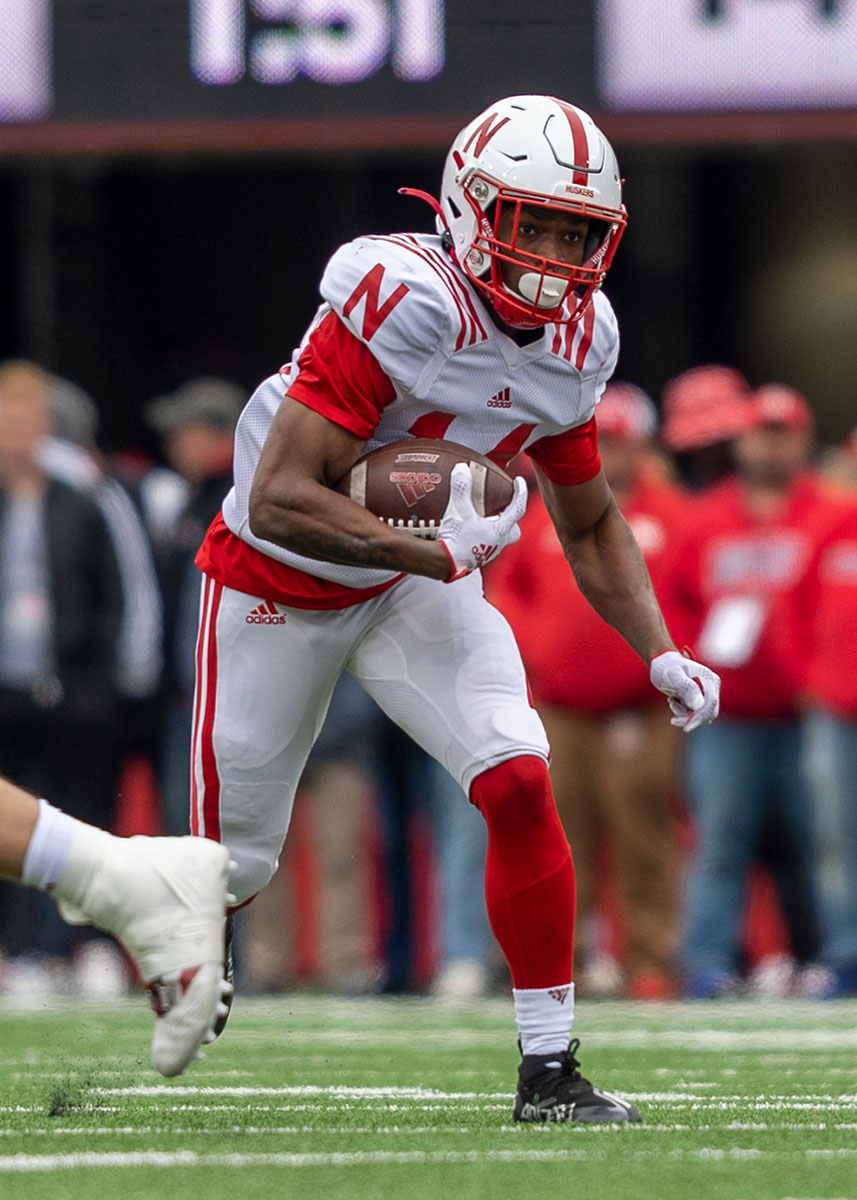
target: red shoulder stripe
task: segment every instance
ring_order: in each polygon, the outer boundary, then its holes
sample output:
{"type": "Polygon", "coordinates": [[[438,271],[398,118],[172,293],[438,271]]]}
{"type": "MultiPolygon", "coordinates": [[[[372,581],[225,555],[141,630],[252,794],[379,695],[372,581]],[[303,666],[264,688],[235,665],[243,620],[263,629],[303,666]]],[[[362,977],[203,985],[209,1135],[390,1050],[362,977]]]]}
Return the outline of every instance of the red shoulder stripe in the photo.
{"type": "Polygon", "coordinates": [[[472,345],[488,336],[467,288],[439,253],[421,246],[416,239],[408,235],[392,235],[377,239],[386,241],[408,250],[429,266],[442,281],[456,304],[461,320],[461,324],[456,341],[455,350],[459,350],[465,345],[472,345]]]}
{"type": "Polygon", "coordinates": [[[582,371],[587,354],[591,346],[593,337],[595,320],[595,305],[591,302],[585,310],[581,320],[582,329],[575,359],[575,365],[578,370],[582,371]]]}
{"type": "Polygon", "coordinates": [[[595,305],[591,302],[578,321],[555,325],[551,351],[554,355],[561,356],[571,363],[573,349],[578,331],[580,332],[574,364],[578,370],[582,370],[585,359],[592,342],[595,322],[595,305]]]}

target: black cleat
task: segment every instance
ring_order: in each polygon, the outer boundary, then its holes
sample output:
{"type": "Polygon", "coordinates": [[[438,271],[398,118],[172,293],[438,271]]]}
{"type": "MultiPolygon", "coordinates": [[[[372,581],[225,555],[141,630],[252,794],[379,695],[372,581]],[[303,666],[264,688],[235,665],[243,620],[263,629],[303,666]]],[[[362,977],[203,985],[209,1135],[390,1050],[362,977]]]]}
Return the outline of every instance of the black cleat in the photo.
{"type": "Polygon", "coordinates": [[[218,1016],[213,1027],[214,1039],[218,1038],[224,1030],[229,1018],[234,997],[234,963],[233,959],[234,915],[228,915],[225,920],[224,931],[224,977],[229,987],[228,993],[222,997],[222,1003],[225,1007],[225,1011],[218,1016]]]}
{"type": "Polygon", "coordinates": [[[534,1055],[524,1056],[519,1068],[519,1079],[513,1114],[516,1121],[533,1122],[627,1123],[641,1121],[640,1114],[633,1105],[595,1087],[580,1074],[578,1061],[575,1056],[579,1046],[579,1039],[573,1039],[568,1050],[560,1054],[534,1055]]]}

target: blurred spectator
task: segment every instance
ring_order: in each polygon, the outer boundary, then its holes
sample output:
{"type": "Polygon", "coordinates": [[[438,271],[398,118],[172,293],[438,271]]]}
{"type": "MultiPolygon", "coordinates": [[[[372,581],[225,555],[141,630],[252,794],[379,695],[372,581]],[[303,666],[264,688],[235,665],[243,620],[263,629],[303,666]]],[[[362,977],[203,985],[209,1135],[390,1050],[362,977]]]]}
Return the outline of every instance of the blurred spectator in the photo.
{"type": "Polygon", "coordinates": [[[857,426],[848,433],[841,445],[826,448],[822,453],[819,460],[819,469],[826,479],[833,484],[848,491],[857,491],[857,426]]]}
{"type": "Polygon", "coordinates": [[[663,391],[661,441],[674,455],[681,479],[688,488],[696,492],[710,487],[733,469],[732,440],[744,427],[746,404],[750,391],[748,383],[736,368],[716,364],[699,366],[686,371],[668,382],[663,391]]]}
{"type": "Polygon", "coordinates": [[[151,699],[158,685],[162,666],[162,605],[149,537],[137,508],[125,489],[108,471],[105,460],[97,446],[99,419],[94,401],[82,388],[68,380],[51,376],[49,398],[53,434],[42,442],[39,454],[41,463],[48,474],[89,493],[99,505],[111,535],[122,582],[123,611],[117,646],[115,684],[118,694],[131,703],[151,699]]]}
{"type": "Polygon", "coordinates": [[[116,453],[111,456],[111,470],[132,498],[141,515],[157,562],[170,547],[179,515],[190,497],[190,485],[178,472],[167,466],[154,463],[135,450],[116,453]]]}
{"type": "Polygon", "coordinates": [[[422,990],[427,986],[439,1000],[475,1000],[491,988],[496,946],[488,920],[482,880],[487,846],[487,833],[483,819],[448,772],[390,720],[382,716],[378,729],[377,781],[386,915],[383,949],[385,973],[383,991],[394,994],[422,990]],[[418,834],[421,824],[427,834],[428,858],[435,869],[426,880],[419,875],[418,834]],[[420,885],[425,883],[437,929],[420,930],[420,885]],[[421,949],[433,950],[436,934],[436,957],[421,962],[421,949]]]}
{"type": "Polygon", "coordinates": [[[804,722],[804,767],[811,801],[816,841],[815,866],[821,925],[820,969],[807,979],[806,993],[826,997],[857,995],[857,672],[854,668],[854,648],[857,643],[857,502],[842,504],[842,514],[821,550],[809,579],[807,603],[813,615],[807,690],[808,709],[804,722]]]}
{"type": "Polygon", "coordinates": [[[163,809],[164,831],[168,834],[188,833],[190,804],[190,748],[200,576],[193,560],[205,533],[231,485],[234,429],[248,393],[228,380],[199,376],[184,383],[175,392],[155,399],[146,407],[146,419],[162,440],[163,453],[169,465],[184,483],[184,501],[169,523],[162,520],[155,545],[164,606],[164,702],[159,777],[163,809]]]}
{"type": "MultiPolygon", "coordinates": [[[[112,821],[111,756],[104,748],[112,744],[116,717],[115,662],[122,617],[121,581],[108,527],[98,503],[87,493],[49,476],[40,463],[40,450],[53,425],[50,406],[51,376],[33,363],[17,360],[0,364],[0,771],[40,795],[51,795],[69,814],[106,829],[112,821]]],[[[4,990],[37,996],[63,986],[73,937],[47,896],[4,886],[0,898],[0,941],[11,956],[3,972],[4,990]]]]}
{"type": "Polygon", "coordinates": [[[346,672],[337,682],[325,722],[311,753],[296,794],[293,833],[285,842],[279,870],[251,907],[238,915],[240,924],[239,957],[243,966],[238,985],[251,991],[270,992],[294,986],[301,978],[331,992],[350,996],[378,991],[382,971],[377,957],[372,920],[371,836],[376,824],[374,771],[378,711],[373,701],[346,672]]]}
{"type": "MultiPolygon", "coordinates": [[[[106,461],[96,443],[100,417],[94,401],[82,388],[68,380],[51,375],[49,393],[52,433],[39,445],[39,462],[50,476],[88,493],[100,508],[109,532],[121,578],[122,612],[114,665],[114,682],[117,706],[115,718],[103,734],[101,749],[105,766],[103,777],[104,795],[98,806],[105,813],[113,813],[121,788],[125,766],[138,754],[154,769],[156,709],[155,694],[161,678],[163,625],[161,599],[149,537],[138,510],[127,490],[107,472],[106,461]]],[[[111,941],[95,937],[76,952],[76,968],[80,989],[105,999],[123,994],[128,982],[127,965],[111,941]]]]}
{"type": "MultiPolygon", "coordinates": [[[[539,494],[532,495],[522,526],[524,536],[485,571],[487,596],[509,619],[519,643],[535,701],[551,742],[551,775],[559,811],[575,861],[579,936],[575,948],[575,981],[583,992],[625,986],[629,995],[642,999],[662,999],[677,995],[679,842],[676,787],[678,734],[651,693],[646,664],[594,613],[562,567],[563,553],[539,494]],[[624,945],[624,983],[591,940],[606,873],[614,879],[624,945]]],[[[651,448],[658,418],[651,398],[633,385],[617,382],[608,387],[596,411],[601,461],[618,503],[642,548],[657,592],[665,553],[685,518],[688,499],[677,486],[667,482],[651,448]]]]}
{"type": "MultiPolygon", "coordinates": [[[[745,377],[733,367],[716,364],[692,368],[666,384],[663,395],[664,422],[661,441],[672,450],[680,477],[693,492],[703,493],[734,472],[733,440],[744,429],[751,392],[745,377]]],[[[815,935],[813,915],[803,910],[800,882],[794,878],[793,856],[772,811],[765,813],[754,853],[756,863],[750,881],[751,903],[754,907],[754,927],[747,930],[748,942],[771,943],[769,952],[762,951],[754,967],[752,985],[764,993],[775,993],[790,988],[793,967],[790,958],[775,945],[777,939],[759,925],[777,917],[766,889],[765,870],[771,875],[790,942],[803,958],[811,953],[815,935]]]]}
{"type": "Polygon", "coordinates": [[[508,973],[489,924],[482,880],[487,849],[487,830],[484,820],[462,789],[443,767],[428,755],[424,755],[425,763],[424,784],[436,862],[438,893],[435,905],[439,918],[437,957],[430,990],[437,999],[449,1001],[471,1001],[484,995],[496,985],[498,972],[508,973]]]}
{"type": "MultiPolygon", "coordinates": [[[[797,697],[804,681],[806,648],[812,616],[802,589],[812,557],[831,520],[830,491],[808,467],[814,420],[805,399],[789,387],[770,385],[757,390],[747,402],[745,428],[734,441],[736,472],[698,499],[686,536],[668,573],[666,605],[685,614],[677,629],[722,676],[721,716],[716,726],[698,730],[685,748],[687,798],[697,837],[690,864],[683,954],[687,994],[698,999],[732,993],[739,983],[741,925],[747,881],[766,816],[772,816],[780,837],[779,858],[791,882],[779,895],[814,922],[816,907],[809,857],[811,826],[807,796],[801,781],[797,697]]],[[[791,947],[800,964],[811,954],[815,943],[810,931],[805,945],[791,947]]],[[[790,919],[790,931],[800,926],[800,920],[790,919]]]]}

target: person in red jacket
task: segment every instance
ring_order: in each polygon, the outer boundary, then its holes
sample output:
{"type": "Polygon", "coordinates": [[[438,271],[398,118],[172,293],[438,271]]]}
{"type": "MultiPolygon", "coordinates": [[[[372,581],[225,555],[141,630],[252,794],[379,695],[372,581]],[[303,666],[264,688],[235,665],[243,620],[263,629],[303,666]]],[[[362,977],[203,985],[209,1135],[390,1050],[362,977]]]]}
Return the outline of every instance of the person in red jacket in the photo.
{"type": "MultiPolygon", "coordinates": [[[[576,979],[592,988],[610,983],[604,968],[596,966],[596,912],[604,851],[608,851],[615,871],[615,892],[620,912],[627,994],[642,999],[669,998],[677,993],[676,958],[679,919],[678,870],[680,860],[676,816],[677,731],[661,722],[648,694],[646,669],[612,628],[594,613],[571,578],[559,570],[563,553],[540,495],[534,491],[521,526],[525,536],[486,573],[486,595],[508,618],[519,642],[536,706],[548,731],[551,748],[551,775],[560,817],[575,855],[579,927],[583,933],[575,948],[576,979]]],[[[608,386],[596,412],[602,463],[618,502],[642,550],[656,590],[666,549],[683,519],[687,500],[682,490],[666,480],[664,466],[652,444],[658,416],[650,397],[633,385],[618,382],[608,386]]]]}
{"type": "Polygon", "coordinates": [[[686,995],[706,999],[734,992],[739,984],[741,926],[747,880],[765,818],[772,815],[790,855],[795,887],[804,910],[813,915],[816,907],[811,868],[809,803],[801,777],[798,699],[804,680],[811,616],[804,584],[815,551],[830,524],[835,503],[827,485],[808,466],[813,430],[812,412],[802,395],[783,385],[769,385],[757,390],[748,402],[745,430],[733,442],[736,473],[698,498],[688,532],[667,572],[665,601],[682,614],[674,623],[723,675],[723,717],[713,738],[704,735],[686,750],[686,796],[697,837],[689,868],[683,953],[686,995]]]}
{"type": "Polygon", "coordinates": [[[822,997],[857,996],[857,774],[857,671],[842,664],[853,660],[857,631],[857,499],[852,495],[843,500],[842,514],[820,551],[809,579],[808,602],[814,615],[807,678],[807,709],[804,720],[803,755],[815,836],[815,875],[818,892],[821,934],[820,969],[813,974],[813,993],[822,997]]]}

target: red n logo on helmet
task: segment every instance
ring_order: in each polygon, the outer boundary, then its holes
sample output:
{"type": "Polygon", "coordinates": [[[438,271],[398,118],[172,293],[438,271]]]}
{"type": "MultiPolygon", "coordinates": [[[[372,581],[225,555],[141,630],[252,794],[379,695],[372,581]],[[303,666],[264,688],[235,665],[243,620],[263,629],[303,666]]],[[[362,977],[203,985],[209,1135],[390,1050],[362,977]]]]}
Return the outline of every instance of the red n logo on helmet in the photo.
{"type": "Polygon", "coordinates": [[[404,283],[400,283],[385,301],[379,305],[381,283],[384,275],[384,266],[379,262],[360,281],[343,306],[343,316],[347,318],[361,299],[365,297],[365,305],[362,328],[362,336],[365,341],[369,341],[386,318],[410,290],[404,283]]]}
{"type": "Polygon", "coordinates": [[[497,114],[492,112],[471,134],[464,146],[465,152],[469,151],[472,143],[476,140],[474,155],[478,158],[482,153],[484,148],[494,135],[509,121],[508,117],[501,118],[497,124],[492,126],[497,114]]]}

